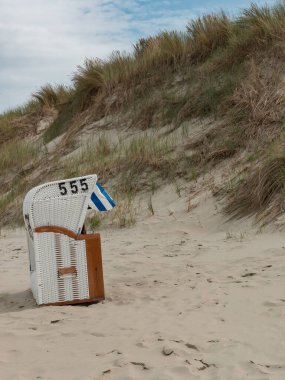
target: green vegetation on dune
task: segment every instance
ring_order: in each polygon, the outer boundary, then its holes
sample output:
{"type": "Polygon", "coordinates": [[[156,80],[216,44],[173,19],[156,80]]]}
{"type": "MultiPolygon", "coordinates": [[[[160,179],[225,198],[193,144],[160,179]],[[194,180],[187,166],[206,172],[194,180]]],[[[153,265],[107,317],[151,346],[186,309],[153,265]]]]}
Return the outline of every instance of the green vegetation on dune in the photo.
{"type": "MultiPolygon", "coordinates": [[[[1,174],[8,170],[15,171],[41,155],[34,144],[26,145],[20,141],[28,130],[31,135],[36,122],[50,110],[56,110],[57,117],[38,139],[45,144],[66,133],[59,150],[52,153],[38,181],[48,180],[51,176],[74,175],[95,171],[106,181],[118,174],[116,190],[126,197],[137,190],[138,175],[147,172],[151,183],[158,178],[170,181],[178,175],[190,180],[224,160],[235,155],[240,159],[241,168],[246,164],[246,169],[219,192],[226,198],[225,212],[234,216],[257,215],[259,219],[271,220],[283,211],[283,193],[285,188],[283,139],[285,108],[284,74],[285,42],[285,4],[281,2],[272,7],[252,5],[233,20],[222,12],[203,16],[188,23],[184,32],[164,31],[155,36],[140,39],[134,46],[132,53],[121,53],[116,51],[106,60],[88,58],[72,76],[73,87],[45,85],[32,95],[32,99],[27,105],[0,115],[1,174]],[[78,156],[62,162],[61,156],[72,150],[76,133],[86,125],[111,115],[117,118],[119,124],[124,123],[131,128],[130,133],[140,130],[147,132],[129,139],[128,143],[113,143],[103,135],[99,139],[89,140],[78,156]],[[210,117],[221,121],[195,139],[187,131],[183,143],[167,138],[188,121],[210,117]],[[157,130],[165,125],[169,127],[165,135],[158,138],[147,133],[151,129],[157,130]]],[[[7,210],[15,200],[5,186],[0,195],[0,212],[7,210]]],[[[120,221],[119,225],[128,225],[128,221],[120,221]]],[[[93,219],[93,227],[101,222],[93,219]]]]}

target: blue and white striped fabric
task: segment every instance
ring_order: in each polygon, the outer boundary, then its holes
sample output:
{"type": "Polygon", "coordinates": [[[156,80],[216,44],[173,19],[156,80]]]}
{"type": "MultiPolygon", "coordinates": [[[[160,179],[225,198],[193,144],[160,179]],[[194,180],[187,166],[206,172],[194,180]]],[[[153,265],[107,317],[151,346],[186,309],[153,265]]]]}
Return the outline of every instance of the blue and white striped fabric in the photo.
{"type": "Polygon", "coordinates": [[[115,206],[115,202],[99,183],[97,181],[95,189],[91,196],[89,203],[89,207],[97,211],[104,212],[104,211],[108,211],[114,208],[115,206]]]}

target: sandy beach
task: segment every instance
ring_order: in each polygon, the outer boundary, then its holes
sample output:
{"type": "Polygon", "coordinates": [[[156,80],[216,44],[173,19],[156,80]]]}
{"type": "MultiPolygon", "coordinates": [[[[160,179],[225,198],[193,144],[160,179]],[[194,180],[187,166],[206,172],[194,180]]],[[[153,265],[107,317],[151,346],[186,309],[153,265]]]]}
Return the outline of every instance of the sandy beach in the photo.
{"type": "Polygon", "coordinates": [[[0,380],[285,380],[285,0],[276,2],[260,0],[252,2],[176,1],[14,1],[2,0],[0,7],[1,48],[0,78],[0,380]],[[102,246],[103,277],[100,242],[102,246]]]}
{"type": "Polygon", "coordinates": [[[133,228],[118,230],[108,228],[101,231],[103,252],[106,301],[87,306],[37,307],[33,299],[30,290],[27,249],[24,230],[2,231],[0,241],[0,380],[66,379],[75,380],[114,379],[119,380],[148,379],[177,380],[181,379],[242,380],[246,379],[267,380],[285,379],[285,330],[284,326],[285,300],[284,290],[285,286],[285,236],[281,231],[264,231],[251,227],[251,221],[226,222],[209,194],[200,194],[195,201],[195,206],[187,213],[187,197],[177,195],[170,185],[162,192],[155,195],[153,201],[155,214],[151,216],[145,211],[133,228]]]}

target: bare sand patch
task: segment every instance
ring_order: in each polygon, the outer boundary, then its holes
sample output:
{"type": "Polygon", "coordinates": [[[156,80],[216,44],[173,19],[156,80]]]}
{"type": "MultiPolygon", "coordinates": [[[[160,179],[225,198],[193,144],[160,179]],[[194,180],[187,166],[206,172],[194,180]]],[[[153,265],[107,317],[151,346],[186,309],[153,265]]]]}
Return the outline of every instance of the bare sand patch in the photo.
{"type": "Polygon", "coordinates": [[[108,229],[101,231],[103,247],[104,273],[107,299],[103,302],[86,306],[37,307],[29,290],[28,257],[24,230],[2,232],[0,242],[0,380],[23,379],[70,379],[74,380],[113,379],[217,379],[221,380],[268,379],[285,379],[285,331],[284,324],[285,302],[285,237],[281,232],[259,232],[246,221],[226,223],[209,196],[202,193],[197,200],[198,206],[187,212],[187,197],[179,197],[170,186],[153,198],[155,215],[141,217],[135,227],[120,230],[108,229]]]}

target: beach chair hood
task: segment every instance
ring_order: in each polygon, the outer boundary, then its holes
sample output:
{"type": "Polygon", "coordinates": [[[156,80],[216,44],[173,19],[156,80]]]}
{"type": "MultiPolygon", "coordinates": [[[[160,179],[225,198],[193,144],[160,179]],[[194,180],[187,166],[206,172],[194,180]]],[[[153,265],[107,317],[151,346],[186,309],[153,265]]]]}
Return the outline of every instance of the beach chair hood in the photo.
{"type": "Polygon", "coordinates": [[[54,226],[63,227],[77,234],[81,232],[88,208],[91,208],[100,211],[107,211],[113,208],[115,204],[113,200],[109,195],[97,182],[97,175],[94,174],[70,179],[51,182],[35,187],[28,192],[24,200],[23,207],[23,211],[25,222],[27,229],[30,234],[36,227],[43,226],[54,226]]]}

